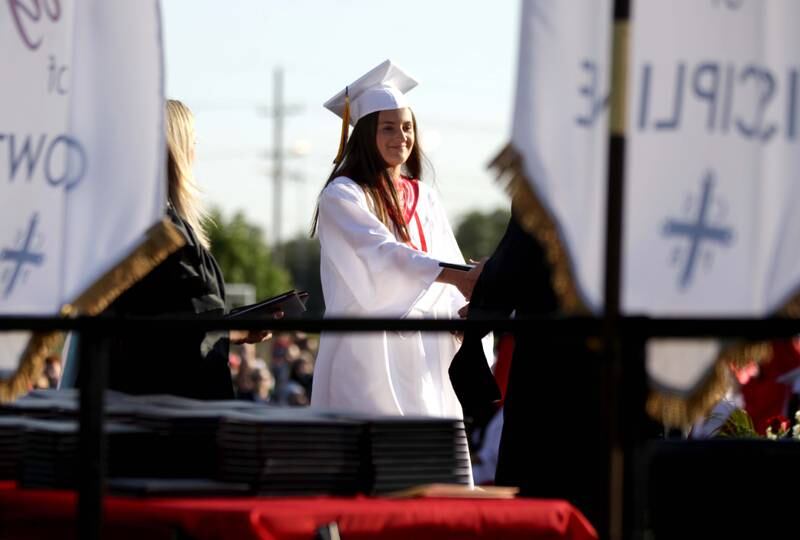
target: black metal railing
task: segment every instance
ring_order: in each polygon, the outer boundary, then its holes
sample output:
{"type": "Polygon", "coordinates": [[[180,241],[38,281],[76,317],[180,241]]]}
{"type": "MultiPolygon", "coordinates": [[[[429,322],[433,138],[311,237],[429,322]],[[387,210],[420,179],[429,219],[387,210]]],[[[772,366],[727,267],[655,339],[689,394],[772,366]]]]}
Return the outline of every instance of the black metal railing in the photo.
{"type": "MultiPolygon", "coordinates": [[[[354,318],[262,320],[234,320],[222,318],[141,318],[110,316],[68,318],[23,316],[0,316],[0,331],[69,331],[81,333],[80,353],[84,377],[80,399],[79,483],[77,532],[79,538],[93,540],[101,538],[102,508],[105,480],[105,443],[103,435],[103,391],[106,385],[107,369],[105,362],[104,337],[120,333],[138,333],[145,335],[152,330],[165,331],[260,330],[266,327],[274,331],[335,332],[423,331],[433,332],[461,331],[525,332],[527,336],[546,341],[573,336],[577,339],[599,338],[609,352],[607,319],[595,317],[521,316],[513,319],[469,320],[391,319],[366,319],[354,318]]],[[[615,340],[636,342],[652,338],[735,338],[751,340],[767,340],[791,337],[800,334],[800,319],[774,318],[761,319],[731,318],[700,319],[696,318],[656,318],[626,316],[615,320],[615,340]]],[[[636,366],[634,379],[627,378],[627,383],[644,388],[646,382],[642,366],[636,366]]],[[[631,403],[610,405],[609,417],[619,416],[631,403]]],[[[615,355],[610,352],[606,355],[610,363],[615,355]]],[[[624,507],[619,514],[626,514],[624,507]]]]}

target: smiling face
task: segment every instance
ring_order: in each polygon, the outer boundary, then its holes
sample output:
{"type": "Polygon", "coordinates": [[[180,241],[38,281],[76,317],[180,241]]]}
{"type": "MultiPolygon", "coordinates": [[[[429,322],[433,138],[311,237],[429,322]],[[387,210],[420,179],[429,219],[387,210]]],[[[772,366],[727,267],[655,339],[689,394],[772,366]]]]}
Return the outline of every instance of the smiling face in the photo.
{"type": "Polygon", "coordinates": [[[379,111],[376,139],[376,143],[379,153],[389,168],[398,170],[407,161],[415,142],[415,134],[413,117],[410,108],[379,111]]]}

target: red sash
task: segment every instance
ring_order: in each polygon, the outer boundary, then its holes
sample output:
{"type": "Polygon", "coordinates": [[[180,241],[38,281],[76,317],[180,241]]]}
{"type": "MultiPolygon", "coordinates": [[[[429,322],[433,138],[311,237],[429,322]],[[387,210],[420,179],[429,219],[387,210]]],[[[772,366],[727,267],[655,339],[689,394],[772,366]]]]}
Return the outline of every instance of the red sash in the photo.
{"type": "Polygon", "coordinates": [[[426,240],[419,216],[416,210],[419,197],[419,187],[417,182],[405,177],[401,177],[397,187],[401,200],[404,220],[407,226],[411,227],[411,220],[415,221],[420,241],[420,246],[416,246],[413,242],[409,241],[408,244],[415,249],[425,252],[427,252],[427,245],[426,240]]]}

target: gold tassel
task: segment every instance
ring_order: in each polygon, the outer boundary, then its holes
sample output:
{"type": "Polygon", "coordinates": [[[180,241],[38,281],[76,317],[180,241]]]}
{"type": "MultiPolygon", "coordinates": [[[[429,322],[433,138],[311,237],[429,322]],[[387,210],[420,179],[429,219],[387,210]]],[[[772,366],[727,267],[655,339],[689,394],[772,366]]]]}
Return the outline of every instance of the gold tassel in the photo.
{"type": "Polygon", "coordinates": [[[342,118],[342,127],[339,147],[336,158],[334,160],[334,165],[339,165],[343,159],[346,145],[348,139],[349,129],[350,111],[349,88],[346,86],[345,95],[345,103],[342,118]]]}
{"type": "MultiPolygon", "coordinates": [[[[144,277],[154,268],[185,243],[185,239],[169,220],[164,219],[147,231],[145,240],[118,264],[107,272],[78,297],[75,301],[62,307],[61,316],[96,315],[102,312],[119,296],[144,277]]],[[[0,403],[9,402],[28,392],[43,373],[45,359],[62,336],[62,331],[33,333],[23,354],[16,372],[8,379],[0,381],[0,403]]]]}

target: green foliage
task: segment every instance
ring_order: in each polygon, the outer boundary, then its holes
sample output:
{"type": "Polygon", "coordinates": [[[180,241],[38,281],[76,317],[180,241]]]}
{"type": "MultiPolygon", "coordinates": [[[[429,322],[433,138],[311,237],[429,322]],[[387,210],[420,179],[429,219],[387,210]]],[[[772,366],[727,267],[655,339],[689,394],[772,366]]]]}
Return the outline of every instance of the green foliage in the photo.
{"type": "Polygon", "coordinates": [[[289,275],[285,268],[275,264],[269,248],[264,240],[262,230],[257,226],[247,222],[242,213],[236,213],[231,220],[226,220],[218,210],[214,209],[211,213],[212,222],[206,226],[209,233],[212,253],[221,267],[226,283],[249,283],[255,285],[257,299],[263,299],[280,293],[292,288],[289,275]]]}
{"type": "Polygon", "coordinates": [[[489,213],[483,213],[476,211],[470,212],[463,217],[456,228],[455,235],[465,259],[479,259],[492,254],[497,246],[504,233],[510,218],[510,212],[505,209],[498,209],[489,213]]]}
{"type": "Polygon", "coordinates": [[[307,317],[321,317],[324,312],[324,303],[320,278],[320,246],[317,238],[309,238],[305,235],[301,235],[283,244],[278,248],[283,263],[289,271],[294,288],[308,291],[310,295],[307,304],[307,317]]]}
{"type": "Polygon", "coordinates": [[[730,415],[722,426],[716,431],[715,436],[723,438],[727,437],[738,438],[755,438],[759,436],[755,429],[752,419],[745,410],[736,408],[730,415]]]}
{"type": "MultiPolygon", "coordinates": [[[[262,230],[257,226],[248,222],[242,213],[237,213],[229,221],[216,209],[211,212],[212,223],[208,227],[213,254],[218,261],[227,283],[250,283],[256,286],[258,300],[265,298],[293,288],[309,291],[308,316],[320,318],[325,311],[319,271],[320,263],[320,252],[319,241],[302,235],[282,244],[272,253],[263,238],[262,230]],[[278,258],[283,264],[277,263],[278,258]]],[[[465,257],[475,259],[490,255],[496,247],[505,230],[511,214],[506,210],[499,209],[490,213],[470,212],[460,221],[456,229],[456,237],[465,257]]]]}

